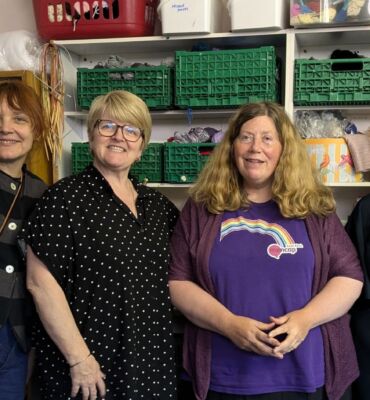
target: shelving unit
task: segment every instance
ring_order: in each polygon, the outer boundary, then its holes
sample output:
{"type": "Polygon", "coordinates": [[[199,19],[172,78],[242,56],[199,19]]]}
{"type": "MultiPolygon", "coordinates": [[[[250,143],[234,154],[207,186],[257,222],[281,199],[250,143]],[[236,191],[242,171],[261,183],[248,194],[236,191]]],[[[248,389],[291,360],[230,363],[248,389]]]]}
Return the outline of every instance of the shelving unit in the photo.
{"type": "MultiPolygon", "coordinates": [[[[356,122],[359,129],[364,130],[370,126],[370,106],[300,107],[295,107],[293,103],[294,79],[294,59],[299,58],[329,58],[332,51],[338,48],[351,50],[370,57],[370,27],[358,26],[352,27],[309,29],[289,29],[278,31],[231,33],[218,33],[206,35],[176,36],[171,37],[157,36],[150,37],[54,41],[59,47],[65,50],[63,55],[67,96],[66,100],[64,154],[61,167],[62,175],[69,175],[70,155],[70,142],[75,141],[86,141],[87,137],[85,128],[86,112],[79,111],[76,106],[76,67],[94,67],[97,63],[105,60],[110,55],[117,55],[124,58],[127,62],[148,62],[157,66],[164,60],[174,56],[176,50],[191,50],[193,45],[201,43],[211,48],[234,49],[267,46],[274,46],[282,62],[282,97],[284,106],[291,117],[297,109],[323,110],[341,110],[344,115],[356,122]]],[[[164,141],[177,130],[187,130],[189,126],[189,116],[186,110],[152,111],[153,125],[152,140],[157,141],[164,141]]],[[[331,184],[338,204],[338,213],[342,219],[346,219],[357,198],[370,192],[370,181],[351,184],[331,184]]],[[[212,126],[225,130],[228,120],[235,110],[219,109],[218,110],[192,110],[192,126],[212,126]]],[[[181,205],[186,197],[188,185],[150,184],[181,205]]]]}
{"type": "MultiPolygon", "coordinates": [[[[292,36],[289,42],[290,48],[290,52],[295,57],[288,59],[294,68],[294,58],[301,58],[309,59],[311,57],[319,59],[329,59],[333,51],[337,49],[355,51],[366,57],[370,57],[370,27],[360,26],[354,26],[352,27],[309,29],[300,29],[292,30],[290,34],[292,36]]],[[[335,183],[329,185],[333,190],[337,203],[337,212],[342,220],[346,220],[354,205],[357,199],[370,192],[370,183],[368,181],[357,183],[335,183]]],[[[370,105],[354,105],[295,107],[292,102],[288,107],[291,107],[292,113],[296,110],[314,110],[318,111],[325,110],[338,110],[348,119],[354,121],[360,131],[364,131],[370,127],[370,105]]],[[[364,178],[369,180],[369,174],[364,178]]]]}

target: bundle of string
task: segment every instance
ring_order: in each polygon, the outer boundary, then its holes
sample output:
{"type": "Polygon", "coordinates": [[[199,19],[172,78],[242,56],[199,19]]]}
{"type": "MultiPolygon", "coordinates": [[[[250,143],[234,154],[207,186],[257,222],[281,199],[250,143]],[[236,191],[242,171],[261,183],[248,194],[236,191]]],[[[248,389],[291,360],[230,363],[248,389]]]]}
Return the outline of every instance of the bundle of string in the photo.
{"type": "Polygon", "coordinates": [[[44,134],[44,141],[47,158],[52,160],[53,168],[56,171],[57,161],[61,157],[62,147],[62,141],[64,126],[64,92],[63,69],[59,49],[54,43],[47,43],[43,45],[40,58],[41,88],[41,99],[47,121],[48,128],[44,134]]]}

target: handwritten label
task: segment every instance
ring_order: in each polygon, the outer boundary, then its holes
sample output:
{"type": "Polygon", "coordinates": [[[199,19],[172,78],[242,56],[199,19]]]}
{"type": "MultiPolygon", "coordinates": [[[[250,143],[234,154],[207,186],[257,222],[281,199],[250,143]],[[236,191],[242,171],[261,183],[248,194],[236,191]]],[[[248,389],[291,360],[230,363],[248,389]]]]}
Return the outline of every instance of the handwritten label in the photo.
{"type": "Polygon", "coordinates": [[[174,9],[178,12],[184,12],[189,11],[189,8],[183,3],[179,3],[181,4],[173,4],[172,7],[174,9]]]}

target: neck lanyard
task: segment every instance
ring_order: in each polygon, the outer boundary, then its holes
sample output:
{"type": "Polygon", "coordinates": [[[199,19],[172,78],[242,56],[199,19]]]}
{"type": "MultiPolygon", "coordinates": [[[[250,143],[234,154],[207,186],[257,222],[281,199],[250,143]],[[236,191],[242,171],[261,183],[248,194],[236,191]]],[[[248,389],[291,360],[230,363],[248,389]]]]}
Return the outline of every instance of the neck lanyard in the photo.
{"type": "Polygon", "coordinates": [[[1,235],[6,225],[15,206],[17,200],[19,196],[23,186],[24,177],[24,173],[22,171],[22,173],[19,186],[18,187],[17,191],[9,208],[2,223],[0,227],[0,235],[1,235]]]}

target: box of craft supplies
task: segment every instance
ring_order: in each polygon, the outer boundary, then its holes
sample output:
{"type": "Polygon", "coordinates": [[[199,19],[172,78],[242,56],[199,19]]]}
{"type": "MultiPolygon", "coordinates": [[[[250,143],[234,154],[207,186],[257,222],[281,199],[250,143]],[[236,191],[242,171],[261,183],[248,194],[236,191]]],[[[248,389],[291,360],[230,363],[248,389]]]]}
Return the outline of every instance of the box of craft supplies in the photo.
{"type": "Polygon", "coordinates": [[[161,21],[163,35],[200,34],[207,34],[215,32],[224,32],[229,31],[230,25],[230,20],[227,11],[225,0],[160,0],[157,10],[158,16],[161,21]]]}
{"type": "Polygon", "coordinates": [[[315,25],[340,26],[363,24],[370,24],[370,14],[369,10],[370,4],[370,0],[296,0],[290,0],[290,24],[295,27],[311,27],[315,25]]]}
{"type": "Polygon", "coordinates": [[[231,31],[236,32],[254,30],[279,30],[287,27],[289,18],[289,0],[260,0],[256,1],[236,0],[228,0],[228,8],[231,20],[231,31]]]}
{"type": "Polygon", "coordinates": [[[363,174],[355,172],[353,161],[346,142],[344,138],[310,138],[305,140],[305,142],[309,156],[313,165],[318,169],[323,183],[350,183],[363,181],[363,174]]]}

